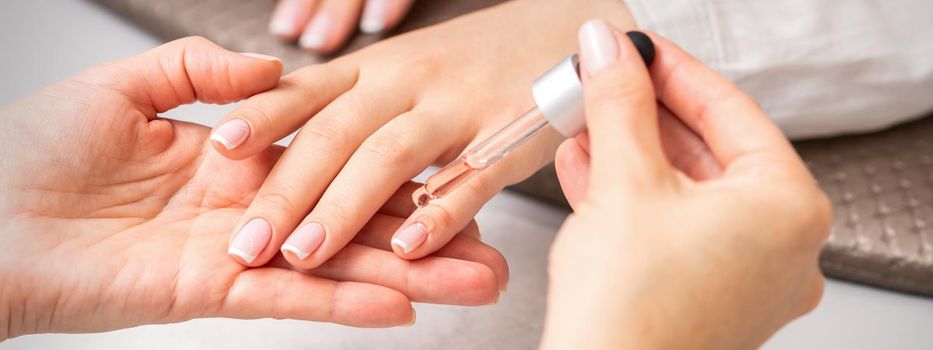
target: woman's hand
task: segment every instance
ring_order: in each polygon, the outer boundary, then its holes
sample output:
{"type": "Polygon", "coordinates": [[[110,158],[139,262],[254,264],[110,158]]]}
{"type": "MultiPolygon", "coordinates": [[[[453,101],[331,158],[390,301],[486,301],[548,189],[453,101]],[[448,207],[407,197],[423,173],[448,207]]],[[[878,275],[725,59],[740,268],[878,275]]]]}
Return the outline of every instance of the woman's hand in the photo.
{"type": "MultiPolygon", "coordinates": [[[[320,265],[343,247],[399,186],[432,165],[442,165],[456,158],[464,149],[484,139],[534,105],[530,90],[535,77],[576,50],[575,30],[588,18],[601,15],[615,16],[621,26],[633,26],[625,6],[620,0],[595,0],[582,3],[571,0],[517,0],[426,29],[389,39],[327,64],[307,67],[283,78],[280,87],[249,99],[220,122],[213,135],[215,148],[229,158],[246,160],[301,126],[300,130],[232,234],[264,242],[248,254],[256,259],[238,259],[247,266],[263,265],[281,250],[292,265],[306,269],[320,265]],[[244,224],[255,220],[260,223],[240,231],[244,224]]],[[[394,252],[407,259],[420,259],[443,246],[472,219],[480,207],[504,187],[523,180],[551,161],[561,138],[556,132],[547,130],[452,193],[415,211],[395,237],[406,244],[394,244],[394,252]]]]}
{"type": "Polygon", "coordinates": [[[391,29],[400,23],[408,12],[414,0],[280,0],[273,13],[268,29],[275,35],[285,40],[297,40],[302,48],[321,53],[331,53],[341,48],[355,32],[357,27],[364,33],[380,33],[391,29]]]}
{"type": "Polygon", "coordinates": [[[367,326],[403,325],[414,321],[410,301],[473,305],[493,303],[509,275],[502,255],[478,241],[475,224],[433,257],[411,262],[397,258],[389,248],[390,236],[413,210],[409,197],[414,185],[408,184],[382,206],[354,240],[320,268],[304,272],[293,270],[279,256],[262,268],[248,269],[228,258],[224,247],[230,232],[283,150],[276,146],[243,161],[231,161],[210,150],[207,127],[158,118],[156,114],[196,100],[224,104],[275,87],[281,73],[282,63],[271,57],[230,53],[202,39],[191,38],[173,42],[141,55],[91,69],[0,110],[0,334],[0,339],[36,332],[92,332],[152,323],[177,322],[197,317],[291,318],[367,326]]]}
{"type": "Polygon", "coordinates": [[[692,348],[721,349],[756,348],[785,323],[813,309],[822,295],[823,278],[817,264],[818,254],[831,226],[831,206],[791,146],[754,101],[736,87],[664,39],[654,35],[658,55],[648,73],[633,46],[622,36],[597,20],[581,29],[582,64],[585,70],[588,136],[565,142],[558,153],[558,168],[563,187],[576,209],[559,233],[551,251],[549,309],[543,346],[550,348],[692,348]],[[690,127],[673,133],[668,126],[679,124],[678,119],[690,127]]]}

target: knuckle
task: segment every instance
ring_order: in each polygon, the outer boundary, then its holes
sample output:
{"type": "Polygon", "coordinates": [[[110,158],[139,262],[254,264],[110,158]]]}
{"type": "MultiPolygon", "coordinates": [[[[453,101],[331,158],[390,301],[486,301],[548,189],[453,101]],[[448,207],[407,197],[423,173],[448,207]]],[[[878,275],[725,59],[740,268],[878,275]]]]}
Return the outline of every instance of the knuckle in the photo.
{"type": "Polygon", "coordinates": [[[346,122],[341,119],[325,115],[319,115],[308,122],[301,130],[302,138],[302,145],[313,148],[320,151],[324,154],[332,155],[337,154],[342,154],[344,149],[351,140],[349,127],[346,122]]]}
{"type": "Polygon", "coordinates": [[[364,146],[364,150],[376,161],[386,165],[390,164],[394,164],[399,161],[410,159],[416,155],[416,150],[411,139],[400,132],[389,129],[381,130],[368,138],[364,146]]]}
{"type": "Polygon", "coordinates": [[[597,79],[593,84],[590,101],[594,105],[603,107],[607,106],[619,108],[628,105],[632,102],[653,101],[654,97],[653,91],[649,87],[634,83],[620,83],[611,79],[597,79]]]}
{"type": "Polygon", "coordinates": [[[276,191],[261,194],[258,202],[264,210],[274,213],[283,213],[286,215],[290,214],[294,215],[298,208],[293,200],[286,195],[276,191]]]}
{"type": "Polygon", "coordinates": [[[441,68],[446,64],[442,58],[445,55],[440,55],[429,53],[420,52],[410,55],[405,55],[391,64],[395,67],[387,71],[393,72],[405,81],[422,81],[435,76],[440,72],[441,68]],[[404,67],[399,70],[398,67],[404,67]]]}
{"type": "Polygon", "coordinates": [[[819,248],[831,230],[833,220],[831,203],[823,192],[815,185],[803,185],[795,184],[770,191],[770,208],[776,213],[780,213],[781,217],[789,218],[791,234],[787,235],[789,247],[798,248],[803,244],[808,247],[819,248]]]}
{"type": "Polygon", "coordinates": [[[449,209],[443,206],[436,205],[431,207],[434,208],[431,213],[431,217],[433,221],[433,225],[435,229],[445,230],[451,228],[455,224],[456,220],[455,216],[451,213],[449,209]]]}
{"type": "Polygon", "coordinates": [[[315,208],[314,213],[316,217],[320,217],[322,222],[333,223],[349,223],[355,217],[350,214],[351,210],[347,205],[348,201],[340,199],[336,200],[329,200],[318,204],[315,208]]]}
{"type": "Polygon", "coordinates": [[[257,128],[261,130],[256,130],[253,132],[261,133],[263,128],[274,125],[276,119],[262,106],[254,102],[247,101],[232,112],[227,119],[242,119],[248,122],[252,128],[257,128]]]}

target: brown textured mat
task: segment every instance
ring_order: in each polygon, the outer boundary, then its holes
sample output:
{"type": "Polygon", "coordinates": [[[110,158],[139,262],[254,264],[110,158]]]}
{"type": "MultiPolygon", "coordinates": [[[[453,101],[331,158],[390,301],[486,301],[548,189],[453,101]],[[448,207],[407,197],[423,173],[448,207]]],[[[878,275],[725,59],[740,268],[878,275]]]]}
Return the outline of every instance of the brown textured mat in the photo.
{"type": "MultiPolygon", "coordinates": [[[[796,146],[833,202],[836,210],[836,223],[820,260],[826,275],[914,293],[933,295],[933,116],[874,134],[798,142],[796,146]]],[[[274,0],[207,0],[195,2],[184,0],[94,0],[167,40],[190,35],[202,35],[232,50],[270,54],[284,58],[288,70],[328,59],[304,52],[269,35],[266,28],[274,0]]],[[[497,0],[423,0],[416,3],[411,15],[397,32],[403,32],[422,27],[501,2],[497,0]]],[[[566,205],[555,177],[553,167],[548,167],[513,189],[558,205],[566,205]]],[[[355,38],[344,52],[356,50],[378,40],[379,36],[363,35],[355,38]]]]}

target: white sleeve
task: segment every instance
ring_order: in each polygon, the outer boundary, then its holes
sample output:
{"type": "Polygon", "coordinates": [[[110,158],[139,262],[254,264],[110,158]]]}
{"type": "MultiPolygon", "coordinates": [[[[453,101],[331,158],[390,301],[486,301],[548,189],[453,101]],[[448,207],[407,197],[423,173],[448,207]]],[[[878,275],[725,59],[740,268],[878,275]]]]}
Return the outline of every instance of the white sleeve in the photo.
{"type": "Polygon", "coordinates": [[[788,137],[801,138],[876,130],[917,117],[933,109],[933,0],[625,0],[640,27],[659,33],[676,42],[693,55],[739,85],[759,101],[788,137]]]}

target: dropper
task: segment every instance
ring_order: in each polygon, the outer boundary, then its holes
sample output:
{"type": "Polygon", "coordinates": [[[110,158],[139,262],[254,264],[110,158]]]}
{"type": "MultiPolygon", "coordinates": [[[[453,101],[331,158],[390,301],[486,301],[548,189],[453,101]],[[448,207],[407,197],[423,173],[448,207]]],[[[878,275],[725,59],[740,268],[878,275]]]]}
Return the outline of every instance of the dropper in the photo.
{"type": "MultiPolygon", "coordinates": [[[[549,125],[565,137],[572,137],[585,130],[583,87],[581,83],[578,54],[572,54],[538,78],[533,84],[532,92],[536,105],[519,117],[479,144],[472,148],[428,178],[422,187],[413,193],[413,201],[419,207],[425,206],[431,201],[445,196],[477,174],[505,156],[549,125]]],[[[625,34],[632,40],[646,65],[650,65],[654,57],[654,46],[649,37],[641,32],[632,31],[625,34]]]]}

